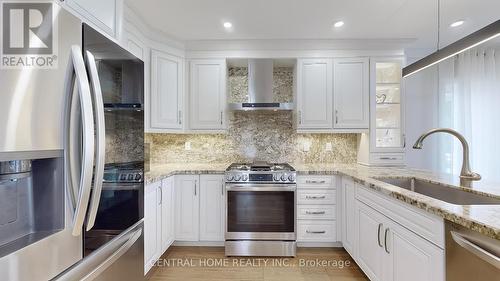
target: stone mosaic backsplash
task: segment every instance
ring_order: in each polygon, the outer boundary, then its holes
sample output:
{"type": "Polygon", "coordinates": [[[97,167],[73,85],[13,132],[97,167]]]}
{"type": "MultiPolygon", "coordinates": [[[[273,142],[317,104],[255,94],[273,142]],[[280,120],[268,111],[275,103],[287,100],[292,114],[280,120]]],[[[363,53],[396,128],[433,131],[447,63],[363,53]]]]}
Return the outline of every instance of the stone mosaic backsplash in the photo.
{"type": "Polygon", "coordinates": [[[137,161],[142,161],[144,158],[143,142],[144,143],[144,133],[143,119],[133,111],[128,112],[124,111],[119,114],[115,114],[106,112],[105,124],[106,128],[106,163],[119,163],[137,161]]]}
{"type": "Polygon", "coordinates": [[[273,162],[308,163],[356,163],[357,134],[298,134],[293,126],[292,112],[288,111],[268,112],[262,111],[238,112],[230,112],[229,119],[229,126],[226,134],[146,134],[145,141],[150,143],[151,164],[182,163],[215,163],[246,162],[257,160],[273,162]],[[191,150],[185,150],[185,142],[190,142],[191,150]],[[328,142],[332,147],[331,151],[325,151],[328,142]],[[309,146],[309,151],[304,151],[304,146],[309,146]]]}

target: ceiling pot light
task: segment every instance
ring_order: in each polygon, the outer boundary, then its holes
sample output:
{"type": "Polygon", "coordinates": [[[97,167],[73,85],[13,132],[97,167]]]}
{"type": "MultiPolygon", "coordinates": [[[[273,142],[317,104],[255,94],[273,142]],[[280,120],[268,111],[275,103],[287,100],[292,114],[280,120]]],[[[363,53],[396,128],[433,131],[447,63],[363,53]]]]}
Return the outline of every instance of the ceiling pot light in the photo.
{"type": "Polygon", "coordinates": [[[341,27],[345,24],[344,23],[343,21],[338,21],[334,23],[334,27],[337,28],[341,27]]]}
{"type": "Polygon", "coordinates": [[[463,20],[460,20],[456,21],[450,24],[450,27],[457,27],[462,25],[466,22],[463,20]]]}
{"type": "Polygon", "coordinates": [[[228,29],[232,27],[232,23],[230,22],[224,22],[223,24],[224,28],[228,29]]]}

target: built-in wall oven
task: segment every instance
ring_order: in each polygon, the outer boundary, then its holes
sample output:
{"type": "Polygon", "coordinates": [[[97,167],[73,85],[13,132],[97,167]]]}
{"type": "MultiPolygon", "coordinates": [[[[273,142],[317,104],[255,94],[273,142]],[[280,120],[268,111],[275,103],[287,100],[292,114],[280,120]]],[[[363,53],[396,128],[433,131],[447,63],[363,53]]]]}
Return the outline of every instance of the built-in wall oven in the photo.
{"type": "Polygon", "coordinates": [[[225,250],[226,256],[295,256],[296,250],[296,194],[295,171],[290,165],[283,164],[254,163],[256,164],[233,164],[226,170],[226,189],[227,193],[226,214],[225,250]]]}

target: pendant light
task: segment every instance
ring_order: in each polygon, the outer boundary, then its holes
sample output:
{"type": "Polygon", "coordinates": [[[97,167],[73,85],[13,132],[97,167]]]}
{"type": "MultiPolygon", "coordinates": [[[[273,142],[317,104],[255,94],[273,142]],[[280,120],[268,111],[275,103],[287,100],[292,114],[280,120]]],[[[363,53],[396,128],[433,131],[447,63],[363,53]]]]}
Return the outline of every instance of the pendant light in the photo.
{"type": "Polygon", "coordinates": [[[407,77],[413,74],[429,67],[437,64],[447,59],[467,50],[475,47],[483,43],[499,36],[500,36],[500,19],[483,28],[441,49],[439,47],[440,23],[440,0],[437,0],[438,6],[437,14],[438,12],[437,37],[437,51],[403,68],[402,73],[402,77],[407,77]]]}

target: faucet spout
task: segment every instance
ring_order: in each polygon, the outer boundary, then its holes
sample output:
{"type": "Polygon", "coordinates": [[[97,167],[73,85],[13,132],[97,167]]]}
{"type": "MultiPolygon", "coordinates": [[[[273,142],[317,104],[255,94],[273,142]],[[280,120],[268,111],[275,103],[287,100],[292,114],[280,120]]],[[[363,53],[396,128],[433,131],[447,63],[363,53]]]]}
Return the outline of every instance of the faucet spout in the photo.
{"type": "Polygon", "coordinates": [[[432,129],[421,135],[417,140],[413,146],[414,149],[422,149],[424,139],[430,135],[436,133],[445,133],[450,134],[457,138],[461,142],[463,150],[463,159],[461,172],[460,177],[461,179],[472,180],[480,180],[481,176],[475,172],[471,171],[470,165],[469,150],[469,146],[467,141],[463,135],[456,131],[452,129],[448,128],[435,128],[437,129],[432,129]]]}

